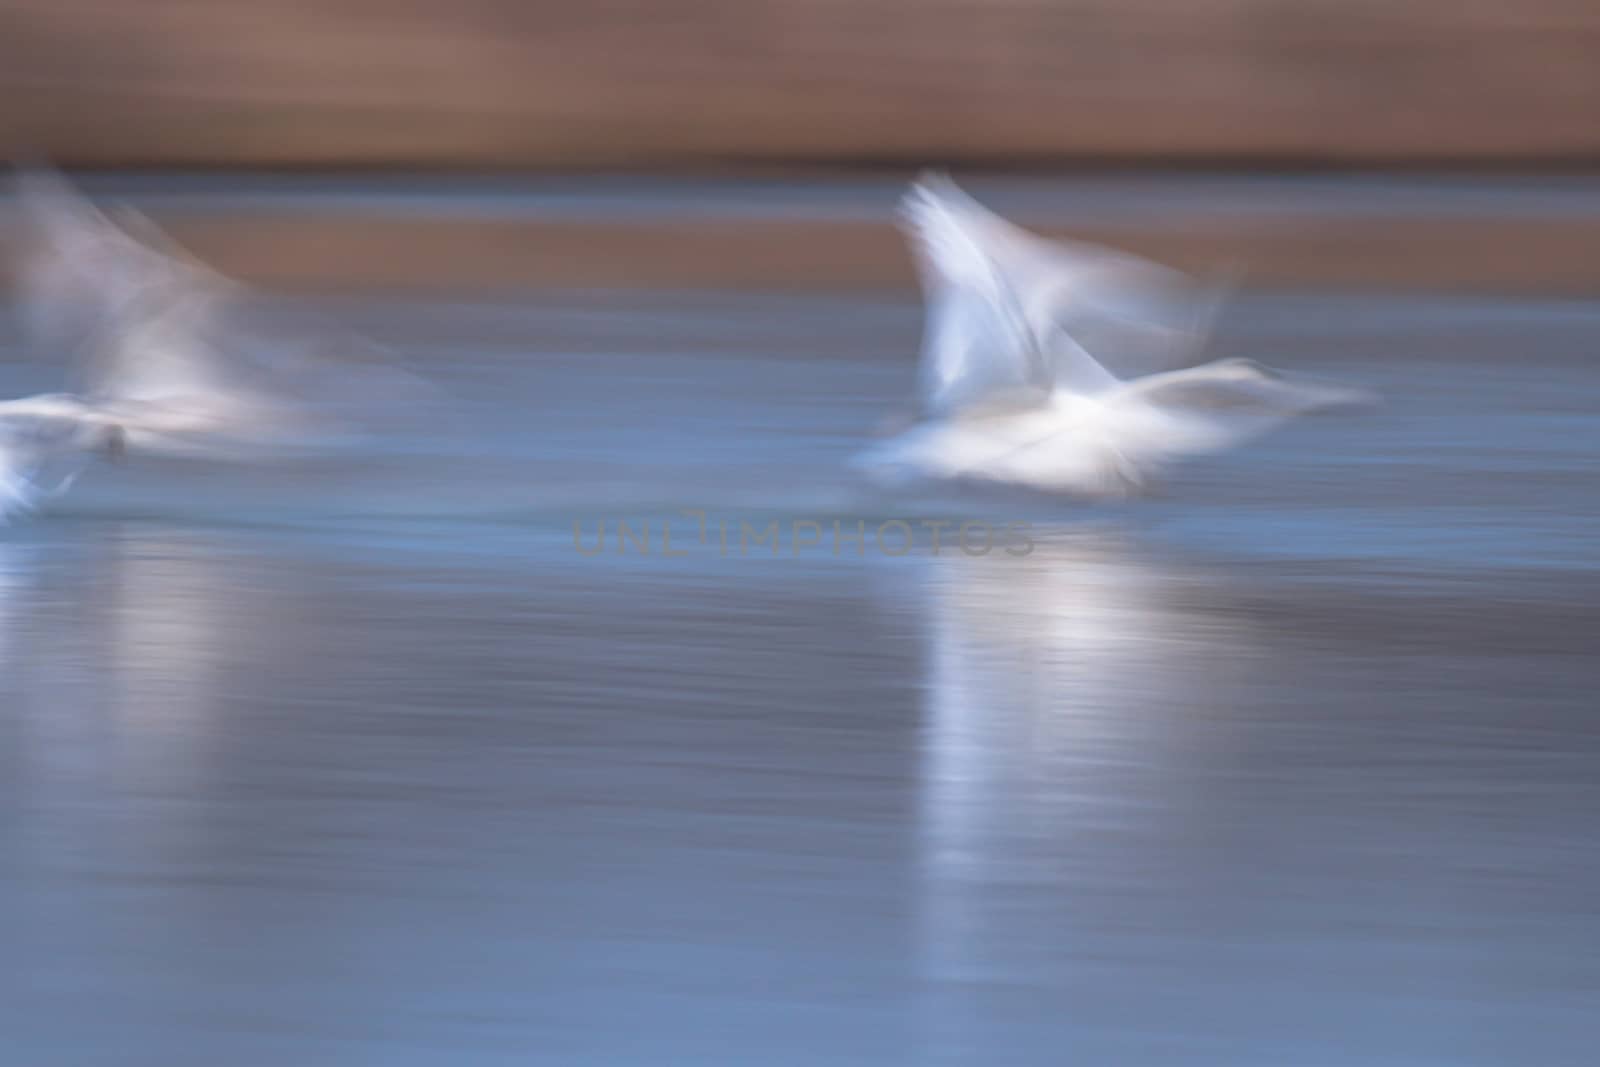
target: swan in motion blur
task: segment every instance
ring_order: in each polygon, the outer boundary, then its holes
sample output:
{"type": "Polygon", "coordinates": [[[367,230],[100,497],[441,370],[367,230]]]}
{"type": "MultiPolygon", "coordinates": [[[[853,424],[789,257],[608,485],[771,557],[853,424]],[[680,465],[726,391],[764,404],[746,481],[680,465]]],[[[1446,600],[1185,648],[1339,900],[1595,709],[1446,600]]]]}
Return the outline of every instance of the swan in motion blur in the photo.
{"type": "Polygon", "coordinates": [[[45,358],[70,361],[78,390],[0,402],[0,521],[66,489],[96,455],[119,460],[125,453],[180,454],[244,458],[325,445],[355,429],[367,416],[424,394],[420,381],[371,359],[365,341],[340,335],[284,336],[252,323],[246,309],[251,291],[190,258],[144,217],[127,211],[115,222],[51,172],[19,174],[16,201],[24,236],[24,259],[17,272],[19,313],[34,351],[45,358]]]}
{"type": "Polygon", "coordinates": [[[1297,381],[1247,360],[1229,359],[1122,380],[1090,348],[1131,361],[1159,358],[1169,366],[1194,357],[1203,343],[1220,296],[1177,272],[1119,252],[1087,244],[1046,241],[998,217],[941,175],[926,175],[915,184],[902,203],[903,226],[916,252],[927,305],[920,373],[920,409],[914,425],[859,457],[856,464],[877,481],[892,486],[920,480],[977,480],[1087,497],[1127,496],[1145,490],[1161,467],[1182,457],[1229,448],[1304,411],[1362,401],[1358,391],[1297,381]]]}

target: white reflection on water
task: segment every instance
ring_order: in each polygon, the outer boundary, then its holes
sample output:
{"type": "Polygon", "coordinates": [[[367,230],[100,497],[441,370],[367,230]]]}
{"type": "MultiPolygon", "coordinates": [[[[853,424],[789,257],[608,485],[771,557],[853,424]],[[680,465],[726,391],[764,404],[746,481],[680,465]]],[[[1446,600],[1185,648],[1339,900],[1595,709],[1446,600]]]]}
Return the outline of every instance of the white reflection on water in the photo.
{"type": "Polygon", "coordinates": [[[41,800],[48,790],[69,790],[76,781],[91,780],[97,766],[98,736],[95,711],[99,704],[100,688],[92,673],[80,668],[95,659],[95,637],[71,605],[73,593],[62,588],[77,581],[41,543],[20,540],[0,542],[0,699],[7,714],[0,718],[5,753],[15,761],[11,778],[23,788],[22,801],[41,800]]]}
{"type": "Polygon", "coordinates": [[[25,579],[23,548],[0,540],[0,687],[9,693],[19,666],[16,647],[18,625],[17,620],[19,599],[24,595],[23,583],[25,579]]]}
{"type": "Polygon", "coordinates": [[[918,960],[921,975],[935,990],[929,1041],[958,1047],[976,1036],[963,1032],[971,990],[1046,975],[1096,932],[1072,930],[1075,916],[1090,922],[1105,913],[1105,897],[1141,888],[1169,842],[1185,833],[1178,814],[1196,800],[1159,769],[1171,752],[1208,743],[1187,713],[1196,696],[1220,689],[1254,644],[1248,622],[1197,608],[1221,580],[1142,553],[1112,528],[1077,530],[1042,546],[1031,558],[928,560],[919,573],[928,647],[920,801],[918,960]],[[1054,933],[1037,940],[1038,923],[1018,901],[1049,901],[1054,933]]]}
{"type": "Polygon", "coordinates": [[[218,701],[220,647],[230,628],[230,602],[244,599],[252,593],[223,553],[196,537],[163,528],[136,527],[123,530],[106,548],[106,580],[109,590],[108,632],[105,652],[116,697],[110,703],[121,728],[132,736],[193,740],[205,729],[218,701]]]}
{"type": "Polygon", "coordinates": [[[183,819],[140,818],[135,800],[182,795],[208,774],[208,747],[214,742],[223,710],[217,649],[230,631],[227,602],[244,594],[236,570],[200,540],[153,525],[129,524],[46,550],[37,545],[0,545],[0,663],[12,713],[8,718],[24,803],[33,810],[37,832],[27,837],[38,861],[109,863],[116,857],[134,862],[151,861],[170,850],[189,828],[183,819]]]}

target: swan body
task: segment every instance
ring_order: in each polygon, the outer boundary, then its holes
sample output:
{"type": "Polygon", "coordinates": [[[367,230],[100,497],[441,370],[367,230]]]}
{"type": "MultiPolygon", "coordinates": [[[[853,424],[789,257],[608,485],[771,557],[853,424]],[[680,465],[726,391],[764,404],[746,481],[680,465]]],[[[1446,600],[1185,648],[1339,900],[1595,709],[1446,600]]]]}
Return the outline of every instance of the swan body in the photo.
{"type": "Polygon", "coordinates": [[[913,187],[902,206],[905,228],[916,252],[927,300],[918,416],[908,429],[858,457],[857,464],[880,483],[897,484],[926,480],[976,480],[1086,497],[1123,496],[1143,491],[1162,468],[1179,458],[1231,448],[1302,412],[1364,400],[1357,390],[1296,380],[1248,360],[1230,359],[1124,378],[1114,370],[1116,354],[1131,355],[1129,363],[1182,363],[1200,350],[1221,297],[1169,269],[1089,244],[1046,241],[995,216],[942,176],[926,176],[913,187]],[[1091,355],[1091,342],[1108,358],[1091,355]]]}
{"type": "Polygon", "coordinates": [[[31,345],[40,357],[70,363],[77,391],[0,401],[0,522],[67,488],[95,457],[174,454],[240,459],[323,446],[353,430],[362,414],[420,394],[421,383],[379,361],[354,362],[340,357],[365,342],[348,337],[264,335],[243,313],[250,291],[186,255],[145,217],[126,212],[115,221],[50,173],[32,172],[16,180],[27,250],[19,274],[19,311],[31,345]]]}

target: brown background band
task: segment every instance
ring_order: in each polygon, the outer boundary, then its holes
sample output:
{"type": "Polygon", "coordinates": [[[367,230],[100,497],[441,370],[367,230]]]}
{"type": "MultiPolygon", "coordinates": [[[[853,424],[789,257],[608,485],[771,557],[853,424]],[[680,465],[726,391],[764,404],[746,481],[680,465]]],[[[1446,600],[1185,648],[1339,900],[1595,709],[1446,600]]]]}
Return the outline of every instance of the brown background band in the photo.
{"type": "Polygon", "coordinates": [[[48,156],[65,165],[648,166],[868,162],[1259,161],[1290,163],[1535,162],[1600,159],[1600,7],[1585,0],[818,0],[145,0],[0,0],[0,148],[48,156]]]}

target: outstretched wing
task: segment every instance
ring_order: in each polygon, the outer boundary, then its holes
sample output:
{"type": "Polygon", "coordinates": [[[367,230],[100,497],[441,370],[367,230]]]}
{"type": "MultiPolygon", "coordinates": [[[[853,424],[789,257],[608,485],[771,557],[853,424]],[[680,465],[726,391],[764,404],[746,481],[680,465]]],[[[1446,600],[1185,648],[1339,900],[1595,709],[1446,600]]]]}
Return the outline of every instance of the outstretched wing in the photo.
{"type": "Polygon", "coordinates": [[[1134,256],[1088,243],[1045,240],[1005,220],[974,200],[945,175],[926,175],[916,185],[911,198],[937,206],[939,216],[977,249],[1007,294],[1007,301],[1053,387],[1077,393],[1096,393],[1116,385],[1118,373],[1142,372],[1183,362],[1201,347],[1224,291],[1220,286],[1203,290],[1184,274],[1134,256]]]}
{"type": "Polygon", "coordinates": [[[916,252],[927,305],[922,354],[920,392],[925,413],[947,415],[980,403],[998,393],[1036,392],[1041,400],[1050,390],[1050,374],[1045,355],[1027,321],[1026,312],[984,240],[984,234],[972,226],[957,205],[926,181],[913,187],[902,204],[903,225],[916,252]]]}
{"type": "Polygon", "coordinates": [[[80,392],[97,401],[153,401],[218,386],[209,340],[223,329],[232,304],[241,294],[241,287],[186,256],[146,218],[127,211],[121,226],[53,173],[36,170],[20,174],[16,181],[29,243],[20,279],[23,319],[35,349],[54,358],[72,361],[80,392]]]}
{"type": "Polygon", "coordinates": [[[1364,405],[1372,402],[1372,395],[1358,389],[1307,381],[1277,372],[1248,360],[1230,359],[1137,379],[1105,398],[1106,422],[1116,426],[1129,451],[1154,459],[1226,449],[1272,429],[1295,416],[1326,409],[1364,405]]]}
{"type": "Polygon", "coordinates": [[[202,438],[231,437],[233,444],[293,444],[313,436],[313,426],[346,428],[424,398],[430,392],[420,381],[370,356],[372,345],[332,330],[295,333],[253,316],[250,291],[189,257],[145,217],[130,214],[120,225],[50,173],[30,173],[19,178],[22,203],[34,240],[23,274],[24,306],[35,344],[77,361],[82,393],[93,403],[127,418],[133,428],[202,438]]]}

